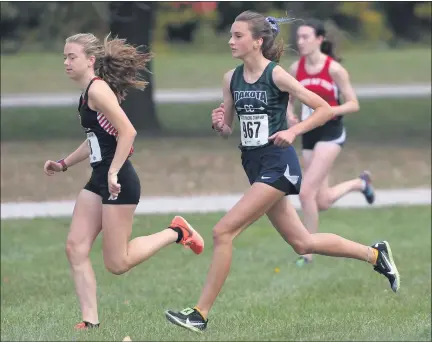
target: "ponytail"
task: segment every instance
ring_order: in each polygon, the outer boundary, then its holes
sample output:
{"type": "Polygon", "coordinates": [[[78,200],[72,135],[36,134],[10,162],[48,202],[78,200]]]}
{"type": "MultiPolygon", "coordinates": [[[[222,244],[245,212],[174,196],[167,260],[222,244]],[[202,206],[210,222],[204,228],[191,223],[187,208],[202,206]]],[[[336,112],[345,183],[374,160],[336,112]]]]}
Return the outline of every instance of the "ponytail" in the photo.
{"type": "Polygon", "coordinates": [[[334,47],[332,42],[324,38],[323,42],[321,43],[320,50],[323,53],[329,56],[333,59],[337,61],[337,62],[341,62],[342,59],[336,56],[334,52],[334,47]]]}
{"type": "Polygon", "coordinates": [[[117,96],[124,99],[129,89],[132,88],[143,90],[148,83],[140,78],[140,71],[144,70],[148,71],[146,67],[147,63],[152,59],[152,53],[143,53],[138,50],[138,48],[126,43],[126,40],[117,38],[110,39],[108,34],[104,41],[104,55],[101,59],[100,63],[95,71],[97,75],[103,79],[110,87],[117,96]]]}
{"type": "Polygon", "coordinates": [[[329,56],[338,62],[342,60],[341,58],[336,56],[334,50],[334,46],[333,42],[326,38],[327,36],[326,30],[322,21],[314,18],[310,18],[312,19],[307,19],[300,25],[305,26],[311,27],[314,29],[316,37],[323,37],[323,40],[320,47],[321,52],[329,56]]]}
{"type": "Polygon", "coordinates": [[[276,38],[280,31],[280,24],[289,23],[293,22],[295,18],[289,18],[285,17],[281,18],[270,17],[271,16],[264,18],[270,25],[271,30],[274,38],[272,44],[263,44],[262,51],[264,57],[269,60],[279,63],[280,59],[285,51],[285,47],[284,43],[282,39],[276,39],[276,38]]]}

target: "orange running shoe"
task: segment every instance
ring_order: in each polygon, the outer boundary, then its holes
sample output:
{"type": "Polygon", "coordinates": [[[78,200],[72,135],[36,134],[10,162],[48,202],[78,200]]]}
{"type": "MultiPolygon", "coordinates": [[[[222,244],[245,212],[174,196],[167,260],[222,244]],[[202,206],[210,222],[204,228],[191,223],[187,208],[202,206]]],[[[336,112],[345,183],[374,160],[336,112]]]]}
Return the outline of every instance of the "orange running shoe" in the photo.
{"type": "Polygon", "coordinates": [[[175,216],[170,225],[169,228],[173,229],[177,228],[181,230],[183,237],[178,243],[184,244],[185,248],[189,248],[196,254],[201,254],[204,249],[204,241],[200,234],[192,228],[192,227],[183,217],[179,216],[175,216]]]}
{"type": "Polygon", "coordinates": [[[85,330],[91,328],[98,328],[100,324],[101,323],[94,324],[84,321],[75,325],[75,329],[80,330],[85,330]]]}

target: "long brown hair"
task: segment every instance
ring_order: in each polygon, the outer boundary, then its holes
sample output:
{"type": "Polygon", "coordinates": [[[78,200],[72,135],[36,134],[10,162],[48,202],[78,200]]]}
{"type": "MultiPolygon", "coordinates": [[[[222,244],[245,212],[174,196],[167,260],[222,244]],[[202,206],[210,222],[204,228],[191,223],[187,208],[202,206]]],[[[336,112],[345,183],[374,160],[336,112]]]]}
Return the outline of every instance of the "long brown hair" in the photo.
{"type": "Polygon", "coordinates": [[[252,11],[244,11],[236,17],[235,21],[242,21],[248,23],[253,38],[256,39],[263,38],[263,43],[261,47],[263,56],[272,61],[279,62],[281,57],[285,51],[285,47],[282,38],[276,39],[276,38],[280,30],[278,23],[287,23],[294,20],[291,18],[282,18],[266,17],[259,13],[252,11]]]}
{"type": "Polygon", "coordinates": [[[116,38],[111,38],[110,35],[106,36],[102,44],[92,33],[80,33],[67,38],[65,43],[76,43],[82,46],[87,56],[95,56],[96,60],[94,67],[96,75],[102,78],[119,98],[125,98],[129,89],[132,88],[143,90],[148,83],[140,77],[140,70],[148,71],[146,67],[147,63],[152,59],[153,55],[151,52],[145,53],[138,50],[139,48],[127,43],[125,39],[116,38]]]}

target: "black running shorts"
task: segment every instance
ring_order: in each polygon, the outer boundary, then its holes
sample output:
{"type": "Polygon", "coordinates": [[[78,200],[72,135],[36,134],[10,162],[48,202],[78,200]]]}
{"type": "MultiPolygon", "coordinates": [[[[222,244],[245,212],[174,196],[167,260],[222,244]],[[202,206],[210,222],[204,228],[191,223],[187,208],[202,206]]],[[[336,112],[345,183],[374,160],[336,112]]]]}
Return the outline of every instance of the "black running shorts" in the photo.
{"type": "Polygon", "coordinates": [[[305,150],[313,150],[315,146],[318,142],[330,142],[343,146],[346,140],[346,133],[345,128],[341,120],[329,121],[322,126],[316,128],[302,135],[302,148],[305,150]]]}
{"type": "Polygon", "coordinates": [[[273,144],[261,148],[250,150],[244,150],[241,157],[243,167],[251,185],[255,182],[260,182],[265,183],[283,192],[287,195],[294,195],[299,194],[301,184],[302,176],[300,164],[295,150],[291,145],[286,148],[281,148],[273,144]]]}
{"type": "Polygon", "coordinates": [[[130,161],[127,159],[118,174],[118,182],[121,186],[121,190],[117,198],[115,199],[110,198],[110,194],[108,188],[108,175],[109,165],[104,164],[96,166],[93,170],[90,180],[83,188],[100,196],[103,204],[121,205],[128,204],[138,204],[140,197],[140,181],[138,176],[130,161]]]}

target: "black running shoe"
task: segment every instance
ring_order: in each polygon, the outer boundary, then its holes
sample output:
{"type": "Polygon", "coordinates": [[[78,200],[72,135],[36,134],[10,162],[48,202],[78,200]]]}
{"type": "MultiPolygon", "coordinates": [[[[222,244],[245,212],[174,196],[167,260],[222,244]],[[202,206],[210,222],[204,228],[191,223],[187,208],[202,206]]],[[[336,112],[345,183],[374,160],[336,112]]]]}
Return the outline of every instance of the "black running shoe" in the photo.
{"type": "Polygon", "coordinates": [[[169,310],[165,312],[166,318],[172,323],[195,332],[201,332],[206,329],[208,320],[205,320],[201,314],[196,309],[192,308],[187,308],[177,312],[169,310]]]}
{"type": "Polygon", "coordinates": [[[373,204],[375,200],[375,192],[372,185],[372,181],[370,172],[366,171],[364,171],[360,174],[359,178],[360,178],[365,181],[366,185],[365,189],[362,192],[365,197],[366,201],[370,204],[373,204]]]}
{"type": "Polygon", "coordinates": [[[296,259],[295,263],[297,267],[302,267],[308,264],[312,263],[312,260],[309,259],[303,256],[301,256],[296,259]]]}
{"type": "Polygon", "coordinates": [[[389,280],[391,288],[395,292],[399,291],[400,285],[400,276],[394,261],[389,243],[386,241],[382,241],[375,244],[371,247],[378,250],[378,256],[376,265],[374,266],[374,270],[379,273],[385,276],[389,280]]]}

